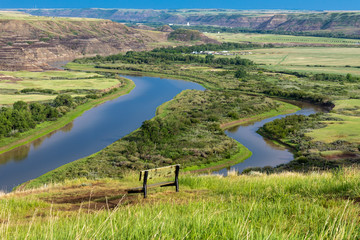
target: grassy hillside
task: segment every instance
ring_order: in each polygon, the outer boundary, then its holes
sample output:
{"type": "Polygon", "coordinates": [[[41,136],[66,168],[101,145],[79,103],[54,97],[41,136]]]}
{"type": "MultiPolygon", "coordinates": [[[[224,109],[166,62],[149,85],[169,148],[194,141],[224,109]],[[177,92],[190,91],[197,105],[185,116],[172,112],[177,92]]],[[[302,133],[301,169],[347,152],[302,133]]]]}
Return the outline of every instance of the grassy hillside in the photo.
{"type": "Polygon", "coordinates": [[[75,239],[139,239],[143,238],[168,239],[312,239],[358,239],[360,235],[360,197],[360,173],[358,169],[346,169],[325,173],[314,172],[309,174],[289,173],[266,175],[255,173],[248,175],[223,177],[215,176],[196,176],[180,172],[180,192],[176,194],[173,188],[157,188],[150,191],[147,199],[143,199],[140,194],[126,194],[125,189],[139,185],[136,175],[128,175],[121,181],[106,179],[92,181],[80,179],[33,190],[15,192],[0,197],[0,234],[3,239],[75,239]]]}

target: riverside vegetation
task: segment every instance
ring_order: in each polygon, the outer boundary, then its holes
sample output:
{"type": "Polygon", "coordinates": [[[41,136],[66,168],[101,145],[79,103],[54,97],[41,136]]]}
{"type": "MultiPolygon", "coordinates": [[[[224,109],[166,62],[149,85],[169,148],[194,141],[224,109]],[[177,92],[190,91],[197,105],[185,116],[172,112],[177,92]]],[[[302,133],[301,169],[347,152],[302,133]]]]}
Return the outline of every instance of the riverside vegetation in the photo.
{"type": "MultiPolygon", "coordinates": [[[[355,168],[338,169],[343,162],[341,156],[337,161],[336,169],[327,172],[266,174],[253,172],[239,176],[235,173],[230,177],[181,175],[180,182],[181,189],[178,195],[169,194],[169,190],[159,189],[146,200],[137,195],[127,195],[124,189],[136,186],[134,170],[178,163],[190,170],[226,163],[234,163],[242,160],[251,154],[248,150],[225,135],[219,125],[240,119],[249,120],[260,115],[264,117],[297,110],[294,106],[267,97],[267,95],[308,101],[331,108],[339,101],[343,106],[341,110],[335,109],[342,117],[351,112],[356,118],[358,113],[356,102],[359,91],[357,78],[341,81],[331,77],[320,79],[313,74],[268,71],[249,60],[235,57],[193,56],[189,50],[164,49],[147,52],[132,52],[111,56],[80,59],[68,64],[68,68],[76,71],[140,74],[178,78],[200,83],[208,89],[203,91],[188,90],[158,108],[156,117],[146,122],[136,131],[95,154],[63,166],[21,186],[14,193],[1,197],[4,209],[0,216],[2,224],[0,230],[1,236],[19,238],[98,238],[104,239],[149,237],[160,238],[258,238],[281,239],[285,238],[300,239],[355,239],[359,237],[359,170],[355,168]],[[63,182],[43,189],[37,188],[52,182],[63,182]],[[32,218],[30,225],[23,219],[32,218]],[[103,212],[96,209],[108,209],[103,212]]],[[[330,121],[340,120],[334,115],[316,115],[309,123],[316,131],[328,129],[330,121]]],[[[305,153],[302,158],[307,162],[286,170],[313,170],[305,153]]],[[[302,129],[289,122],[289,131],[280,134],[280,130],[273,131],[283,137],[302,129]]],[[[348,139],[352,150],[357,155],[356,143],[348,139]]],[[[312,150],[324,151],[315,144],[312,150]]],[[[335,142],[340,137],[334,134],[335,142]]],[[[343,127],[350,123],[344,121],[343,127]]],[[[306,124],[307,132],[311,128],[306,124]]],[[[306,137],[305,141],[314,141],[306,137]]],[[[345,147],[349,142],[342,142],[345,147]]]]}
{"type": "Polygon", "coordinates": [[[126,79],[122,79],[115,75],[110,73],[104,73],[100,74],[92,73],[82,73],[62,71],[46,72],[33,72],[2,72],[6,78],[0,85],[8,88],[1,88],[2,103],[12,101],[13,105],[3,105],[0,111],[0,151],[4,152],[32,140],[44,135],[65,125],[88,109],[102,102],[128,92],[133,87],[133,83],[126,79]],[[14,99],[22,99],[19,101],[14,101],[14,99]],[[30,100],[30,103],[24,102],[30,100]]]}
{"type": "MultiPolygon", "coordinates": [[[[121,177],[128,170],[136,170],[176,163],[180,163],[184,166],[211,165],[224,159],[232,159],[242,148],[226,137],[220,128],[220,124],[237,120],[243,118],[249,118],[269,112],[269,116],[296,110],[285,103],[281,105],[268,98],[264,98],[265,95],[307,101],[330,108],[334,106],[333,101],[340,99],[354,98],[359,95],[358,77],[348,74],[346,77],[328,74],[306,74],[295,72],[268,72],[251,61],[237,56],[221,57],[210,55],[195,55],[191,53],[200,49],[213,50],[219,49],[219,45],[213,44],[191,47],[161,48],[145,52],[132,52],[104,57],[98,56],[90,58],[78,59],[66,66],[75,71],[83,71],[107,74],[124,73],[137,73],[179,78],[197,82],[205,86],[208,90],[204,92],[182,94],[169,104],[166,111],[150,121],[145,121],[140,129],[96,154],[87,158],[69,164],[51,172],[29,183],[28,187],[37,186],[49,181],[62,181],[68,178],[85,177],[121,177]],[[176,108],[172,106],[177,101],[182,101],[176,108]]],[[[253,44],[223,43],[225,49],[241,49],[261,47],[253,44]]],[[[302,170],[311,168],[315,165],[308,161],[305,169],[304,164],[302,170]]],[[[325,128],[326,124],[320,123],[316,125],[325,128]]],[[[353,148],[355,158],[359,152],[353,148]]],[[[249,155],[244,152],[242,159],[249,155]]],[[[281,126],[280,121],[273,123],[281,126]]],[[[341,145],[347,145],[346,139],[341,145]]],[[[344,162],[339,161],[335,167],[344,162]]],[[[318,122],[324,120],[317,118],[318,122]]],[[[322,160],[326,159],[319,155],[322,160]]]]}
{"type": "MultiPolygon", "coordinates": [[[[306,101],[322,105],[329,109],[335,106],[335,101],[351,102],[360,96],[360,90],[358,86],[360,78],[351,74],[342,75],[319,73],[306,73],[290,71],[270,71],[251,62],[238,57],[231,56],[227,57],[206,55],[194,55],[190,53],[201,49],[212,50],[211,45],[200,45],[193,48],[189,47],[166,48],[156,49],[150,52],[131,52],[124,55],[115,55],[107,57],[100,57],[80,59],[68,64],[69,68],[76,70],[100,71],[107,71],[127,73],[139,73],[151,75],[161,74],[165,76],[191,80],[202,84],[213,91],[225,90],[239,94],[251,94],[264,95],[306,101]]],[[[309,136],[301,141],[305,143],[310,141],[308,149],[309,154],[300,153],[296,156],[308,159],[297,165],[289,165],[284,169],[299,170],[309,170],[316,166],[321,168],[336,167],[345,163],[357,163],[359,153],[357,140],[346,138],[346,135],[340,135],[334,130],[330,136],[336,146],[330,147],[331,143],[326,143],[327,147],[314,143],[309,136]],[[338,156],[335,160],[327,155],[334,149],[353,152],[347,160],[348,155],[338,156]],[[317,153],[315,159],[313,153],[317,153]]],[[[307,117],[291,117],[271,123],[279,129],[291,130],[283,126],[289,123],[286,119],[293,119],[297,123],[305,123],[304,127],[309,131],[315,128],[329,129],[329,120],[335,117],[324,113],[323,117],[319,115],[307,117]]],[[[349,121],[342,121],[341,127],[346,129],[348,124],[353,124],[349,121]]],[[[229,49],[235,49],[237,45],[223,44],[229,49]]],[[[340,119],[345,116],[341,114],[335,119],[340,119]]],[[[249,48],[258,47],[250,43],[249,48]]],[[[297,150],[296,145],[287,143],[297,150]]],[[[355,122],[358,116],[354,116],[355,122]]],[[[274,137],[279,140],[275,133],[274,137]]],[[[242,49],[247,48],[242,45],[242,49]]],[[[266,131],[261,131],[264,135],[266,131]]],[[[274,134],[272,131],[269,135],[274,134]]]]}

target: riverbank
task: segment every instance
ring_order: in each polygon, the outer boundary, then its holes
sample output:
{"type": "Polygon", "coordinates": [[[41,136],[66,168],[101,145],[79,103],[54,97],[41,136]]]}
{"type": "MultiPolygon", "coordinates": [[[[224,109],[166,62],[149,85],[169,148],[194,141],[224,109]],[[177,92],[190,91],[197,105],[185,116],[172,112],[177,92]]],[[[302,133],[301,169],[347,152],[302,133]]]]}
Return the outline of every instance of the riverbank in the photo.
{"type": "Polygon", "coordinates": [[[91,100],[84,104],[79,106],[75,109],[69,112],[64,116],[53,122],[45,122],[40,124],[33,129],[30,130],[21,134],[17,137],[5,138],[0,141],[0,154],[4,153],[11,150],[23,145],[27,144],[39,138],[44,136],[65,126],[81,115],[86,111],[107,101],[114,99],[118,97],[129,93],[135,86],[134,82],[126,78],[122,78],[125,84],[113,93],[97,99],[91,100]]]}
{"type": "MultiPolygon", "coordinates": [[[[157,115],[153,119],[144,121],[141,127],[93,155],[74,161],[47,173],[31,181],[25,188],[38,187],[49,182],[60,182],[72,178],[96,176],[98,178],[110,177],[115,178],[121,178],[129,171],[133,171],[179,163],[188,171],[212,171],[233,165],[243,161],[251,156],[251,152],[238,142],[228,137],[220,127],[220,122],[230,122],[234,119],[245,118],[250,115],[261,116],[268,114],[275,114],[272,108],[277,108],[277,115],[292,108],[295,112],[297,107],[265,97],[240,95],[232,91],[208,90],[204,91],[196,90],[185,90],[171,100],[164,103],[156,110],[157,115]]],[[[163,82],[176,80],[158,79],[134,76],[130,79],[147,79],[152,82],[156,81],[163,82]]]]}
{"type": "Polygon", "coordinates": [[[255,116],[234,121],[221,124],[220,126],[223,130],[227,130],[228,129],[236,126],[248,124],[268,118],[280,115],[288,114],[296,112],[302,108],[300,108],[294,105],[284,102],[282,102],[282,104],[279,108],[275,109],[272,110],[265,113],[259,114],[255,116]]]}
{"type": "MultiPolygon", "coordinates": [[[[244,161],[252,156],[252,152],[247,148],[239,142],[237,142],[238,146],[238,152],[230,157],[229,159],[225,159],[221,161],[198,165],[191,166],[184,169],[184,171],[188,171],[194,173],[208,172],[217,171],[224,168],[228,168],[244,161]]],[[[249,118],[244,118],[234,121],[230,121],[220,124],[220,128],[223,130],[226,130],[232,127],[243,125],[280,115],[288,114],[296,112],[301,109],[301,108],[286,102],[276,101],[280,105],[277,109],[273,109],[267,112],[259,114],[249,118]]],[[[156,112],[158,117],[164,118],[171,112],[170,108],[173,108],[176,104],[174,99],[167,102],[158,107],[156,112]]],[[[176,97],[180,98],[184,95],[186,95],[186,92],[182,92],[176,97]]]]}

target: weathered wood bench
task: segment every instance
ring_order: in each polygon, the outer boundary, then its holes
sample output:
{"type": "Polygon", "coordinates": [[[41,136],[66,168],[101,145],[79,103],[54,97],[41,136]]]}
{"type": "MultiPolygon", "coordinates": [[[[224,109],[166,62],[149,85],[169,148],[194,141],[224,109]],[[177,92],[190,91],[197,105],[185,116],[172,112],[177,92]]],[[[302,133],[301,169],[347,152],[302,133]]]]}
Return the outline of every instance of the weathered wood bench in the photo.
{"type": "Polygon", "coordinates": [[[139,180],[140,182],[143,178],[143,185],[144,186],[130,189],[127,190],[128,193],[143,193],[145,199],[147,196],[147,188],[162,187],[175,186],[176,188],[176,192],[179,192],[179,184],[178,179],[180,167],[179,163],[178,165],[174,165],[165,167],[150,169],[142,171],[140,171],[140,176],[139,180]],[[159,177],[168,177],[172,175],[173,174],[175,174],[175,180],[173,181],[164,182],[156,183],[148,185],[148,180],[153,179],[159,177]]]}

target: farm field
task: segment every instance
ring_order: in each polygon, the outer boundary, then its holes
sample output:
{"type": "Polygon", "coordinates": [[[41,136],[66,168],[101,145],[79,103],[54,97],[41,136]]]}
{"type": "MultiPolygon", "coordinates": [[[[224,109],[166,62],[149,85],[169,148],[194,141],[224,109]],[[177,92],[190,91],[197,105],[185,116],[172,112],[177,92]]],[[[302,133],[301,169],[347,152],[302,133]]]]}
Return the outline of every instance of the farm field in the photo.
{"type": "Polygon", "coordinates": [[[260,64],[265,64],[267,69],[280,71],[287,70],[305,72],[322,73],[345,74],[350,73],[354,75],[360,75],[360,52],[360,48],[341,48],[319,47],[293,47],[291,48],[282,48],[260,49],[251,50],[252,55],[243,55],[242,58],[246,58],[260,64]]]}
{"type": "Polygon", "coordinates": [[[268,43],[286,43],[293,44],[291,43],[298,44],[321,44],[342,45],[360,45],[360,40],[355,39],[333,38],[318,37],[298,36],[287,35],[267,34],[245,33],[206,33],[207,36],[215,39],[221,42],[245,42],[268,43]]]}
{"type": "Polygon", "coordinates": [[[11,104],[19,100],[22,100],[26,102],[43,101],[54,99],[57,93],[63,92],[65,91],[70,93],[73,97],[75,96],[84,95],[92,91],[102,91],[111,88],[120,84],[118,79],[104,78],[104,76],[94,73],[73,72],[61,71],[35,72],[28,72],[24,71],[16,72],[12,72],[0,71],[0,87],[1,91],[0,93],[1,97],[0,104],[11,104]],[[50,90],[53,92],[45,93],[41,92],[41,90],[50,90]],[[28,93],[20,92],[25,89],[29,89],[28,93]]]}

